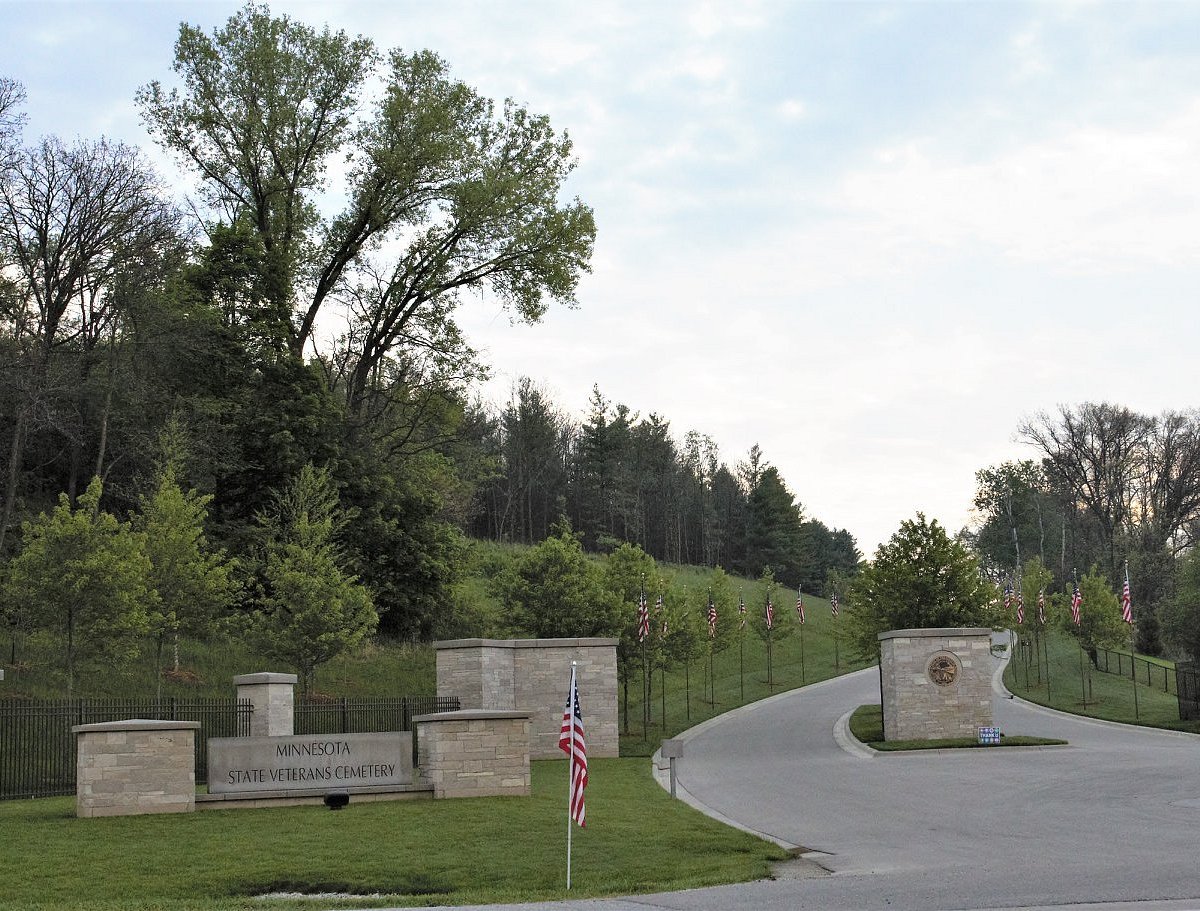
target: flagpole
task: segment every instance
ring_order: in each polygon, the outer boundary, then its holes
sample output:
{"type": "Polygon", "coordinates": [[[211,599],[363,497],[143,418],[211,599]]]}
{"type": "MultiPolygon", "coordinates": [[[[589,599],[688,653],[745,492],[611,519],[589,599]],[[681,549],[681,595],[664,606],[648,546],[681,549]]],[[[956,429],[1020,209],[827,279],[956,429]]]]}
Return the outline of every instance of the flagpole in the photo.
{"type": "MultiPolygon", "coordinates": [[[[1136,657],[1136,635],[1131,643],[1131,679],[1133,688],[1133,692],[1135,713],[1135,723],[1140,723],[1140,719],[1137,686],[1136,657]]],[[[1125,564],[1125,586],[1122,597],[1122,604],[1123,610],[1131,610],[1127,598],[1129,591],[1129,581],[1128,562],[1126,559],[1125,564]]]]}
{"type": "Polygon", "coordinates": [[[567,835],[566,876],[566,889],[570,891],[571,885],[572,830],[571,801],[573,793],[575,752],[574,745],[575,741],[574,730],[575,720],[574,703],[576,688],[576,661],[571,661],[571,680],[568,699],[569,735],[569,743],[571,747],[569,754],[567,835]]]}

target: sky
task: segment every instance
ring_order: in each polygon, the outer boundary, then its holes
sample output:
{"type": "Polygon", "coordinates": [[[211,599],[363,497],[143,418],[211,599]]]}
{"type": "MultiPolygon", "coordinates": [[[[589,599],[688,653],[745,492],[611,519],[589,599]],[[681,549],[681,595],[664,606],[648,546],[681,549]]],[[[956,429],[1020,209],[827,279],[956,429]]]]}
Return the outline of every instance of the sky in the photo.
{"type": "MultiPolygon", "coordinates": [[[[1016,433],[1023,420],[1087,401],[1112,401],[1150,414],[1196,406],[1200,251],[1200,3],[510,2],[346,2],[272,2],[274,12],[368,36],[382,49],[432,49],[482,95],[521,102],[573,137],[578,162],[565,190],[594,208],[598,232],[591,273],[580,282],[577,308],[554,307],[538,325],[515,324],[488,298],[465,303],[460,322],[493,371],[484,395],[500,404],[526,375],[577,421],[585,416],[594,385],[607,400],[667,418],[678,440],[690,429],[712,437],[731,468],[757,443],[811,517],[852,533],[867,556],[918,510],[954,531],[970,523],[975,471],[1006,460],[1036,457],[1016,433]]],[[[171,159],[153,147],[133,101],[137,88],[155,79],[171,86],[173,45],[181,20],[211,32],[241,5],[227,2],[0,1],[0,74],[23,82],[28,93],[26,136],[107,137],[144,147],[175,186],[184,187],[171,159]]]]}

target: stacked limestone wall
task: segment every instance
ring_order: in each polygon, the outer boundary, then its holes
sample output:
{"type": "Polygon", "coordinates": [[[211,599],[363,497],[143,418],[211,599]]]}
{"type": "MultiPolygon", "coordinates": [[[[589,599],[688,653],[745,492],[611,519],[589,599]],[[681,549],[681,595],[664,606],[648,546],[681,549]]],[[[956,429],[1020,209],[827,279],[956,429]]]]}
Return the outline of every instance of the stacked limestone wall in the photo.
{"type": "Polygon", "coordinates": [[[510,640],[469,639],[437,642],[437,694],[459,696],[462,709],[514,710],[530,712],[530,758],[562,758],[557,746],[570,676],[571,661],[575,661],[585,733],[590,756],[616,757],[619,749],[616,639],[598,638],[510,640]]]}
{"type": "Polygon", "coordinates": [[[76,814],[81,817],[110,816],[193,811],[195,807],[195,735],[200,726],[199,722],[140,720],[130,720],[76,726],[71,729],[77,735],[77,787],[76,814]]]}
{"type": "Polygon", "coordinates": [[[475,710],[460,711],[418,716],[413,720],[418,730],[418,759],[422,780],[433,787],[435,799],[448,798],[494,796],[528,796],[530,792],[529,744],[530,730],[529,714],[524,712],[475,710]]]}
{"type": "Polygon", "coordinates": [[[920,740],[976,736],[978,728],[993,725],[991,677],[993,663],[990,658],[991,632],[984,628],[935,628],[891,631],[879,634],[881,654],[880,661],[885,740],[920,740]]]}

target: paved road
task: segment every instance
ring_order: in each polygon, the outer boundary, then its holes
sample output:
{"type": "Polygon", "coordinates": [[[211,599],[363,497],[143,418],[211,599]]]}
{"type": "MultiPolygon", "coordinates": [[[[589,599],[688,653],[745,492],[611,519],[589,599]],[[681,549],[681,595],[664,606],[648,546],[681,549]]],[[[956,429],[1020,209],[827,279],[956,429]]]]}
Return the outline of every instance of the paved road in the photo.
{"type": "Polygon", "coordinates": [[[692,730],[679,765],[679,779],[691,798],[749,828],[809,850],[833,874],[633,898],[536,906],[624,911],[651,908],[680,909],[967,909],[1103,905],[1105,910],[1200,908],[1200,738],[1111,726],[1059,715],[997,695],[995,718],[1005,732],[1054,736],[1070,740],[1070,747],[862,756],[840,747],[833,734],[839,718],[856,705],[878,700],[878,672],[872,669],[750,705],[692,730]]]}
{"type": "Polygon", "coordinates": [[[713,809],[775,838],[827,854],[819,862],[839,875],[795,884],[790,907],[851,908],[976,908],[1161,899],[1200,900],[1200,739],[1081,721],[1003,698],[996,698],[996,721],[1006,732],[1058,736],[1072,745],[1054,749],[962,751],[933,755],[916,753],[857,758],[838,746],[830,732],[846,709],[878,698],[878,673],[867,671],[752,706],[699,733],[688,742],[680,778],[691,795],[713,809]]]}

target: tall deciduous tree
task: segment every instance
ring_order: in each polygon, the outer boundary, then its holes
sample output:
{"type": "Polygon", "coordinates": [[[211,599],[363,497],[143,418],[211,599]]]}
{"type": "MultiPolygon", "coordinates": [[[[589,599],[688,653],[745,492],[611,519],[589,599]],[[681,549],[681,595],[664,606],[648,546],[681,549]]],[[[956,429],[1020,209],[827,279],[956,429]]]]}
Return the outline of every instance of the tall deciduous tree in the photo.
{"type": "Polygon", "coordinates": [[[846,612],[844,627],[849,641],[859,656],[868,661],[878,657],[878,633],[893,629],[981,626],[993,626],[997,621],[994,586],[981,579],[978,561],[963,544],[949,538],[941,524],[918,513],[915,519],[903,521],[897,532],[877,550],[875,557],[851,584],[849,598],[852,608],[846,612]]]}
{"type": "Polygon", "coordinates": [[[368,39],[310,27],[250,3],[211,35],[184,23],[176,43],[174,67],[183,88],[168,90],[154,81],[138,93],[143,114],[153,134],[199,173],[206,201],[229,222],[244,216],[261,238],[270,268],[268,297],[284,349],[299,357],[311,342],[319,318],[337,301],[349,323],[344,388],[352,414],[364,414],[375,378],[396,349],[413,342],[423,317],[429,326],[444,326],[463,291],[489,291],[525,320],[538,320],[551,299],[572,305],[578,277],[588,268],[594,235],[592,211],[577,200],[560,205],[559,194],[573,163],[570,140],[554,131],[546,119],[510,102],[497,111],[493,103],[450,75],[446,63],[431,52],[379,54],[368,39]],[[333,188],[347,203],[337,215],[321,214],[316,202],[335,159],[349,160],[345,185],[333,188]],[[367,83],[378,77],[385,83],[381,99],[368,108],[367,83]]]}
{"type": "Polygon", "coordinates": [[[8,443],[7,473],[0,515],[0,547],[2,551],[18,493],[27,436],[33,422],[43,415],[53,427],[66,423],[62,414],[78,408],[90,365],[89,354],[114,333],[117,311],[112,288],[123,274],[154,258],[156,250],[176,240],[176,213],[164,202],[157,179],[136,149],[102,140],[67,145],[49,136],[19,154],[0,180],[0,257],[16,285],[12,306],[3,313],[12,355],[19,360],[21,394],[8,443]],[[53,359],[65,349],[75,356],[83,375],[62,376],[56,389],[53,359]]]}

